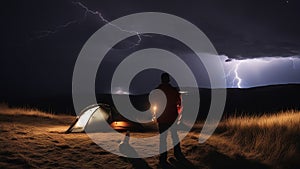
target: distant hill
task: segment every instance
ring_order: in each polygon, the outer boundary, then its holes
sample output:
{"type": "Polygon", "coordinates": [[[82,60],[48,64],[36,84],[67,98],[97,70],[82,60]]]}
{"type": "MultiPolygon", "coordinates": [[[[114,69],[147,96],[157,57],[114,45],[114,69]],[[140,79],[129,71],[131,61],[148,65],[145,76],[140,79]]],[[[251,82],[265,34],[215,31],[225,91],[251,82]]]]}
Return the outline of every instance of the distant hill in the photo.
{"type": "Polygon", "coordinates": [[[236,112],[234,111],[246,113],[248,112],[250,113],[271,112],[276,112],[282,110],[295,109],[300,110],[300,85],[288,84],[290,85],[274,85],[270,86],[258,87],[246,89],[228,89],[227,96],[227,101],[226,105],[225,112],[236,112]]]}
{"type": "MultiPolygon", "coordinates": [[[[227,97],[225,109],[223,113],[227,115],[234,114],[253,114],[268,113],[277,112],[281,110],[286,110],[291,109],[300,110],[300,85],[292,84],[288,84],[286,85],[278,85],[258,87],[246,89],[227,89],[227,97]]],[[[46,111],[51,111],[58,114],[64,113],[65,114],[75,114],[72,101],[72,96],[70,93],[69,95],[65,95],[40,98],[32,98],[29,96],[24,96],[16,98],[11,97],[9,98],[0,98],[0,102],[5,102],[12,106],[31,107],[37,108],[46,111]]],[[[210,104],[210,99],[211,89],[205,89],[201,88],[199,91],[201,99],[200,98],[200,102],[199,118],[205,118],[207,114],[210,104]]],[[[149,107],[148,97],[147,93],[143,95],[131,95],[130,97],[133,104],[137,109],[141,110],[145,109],[149,107]]],[[[110,94],[97,94],[97,98],[98,102],[106,103],[112,105],[112,99],[110,94]]],[[[216,90],[225,90],[223,89],[213,89],[216,90]]]]}

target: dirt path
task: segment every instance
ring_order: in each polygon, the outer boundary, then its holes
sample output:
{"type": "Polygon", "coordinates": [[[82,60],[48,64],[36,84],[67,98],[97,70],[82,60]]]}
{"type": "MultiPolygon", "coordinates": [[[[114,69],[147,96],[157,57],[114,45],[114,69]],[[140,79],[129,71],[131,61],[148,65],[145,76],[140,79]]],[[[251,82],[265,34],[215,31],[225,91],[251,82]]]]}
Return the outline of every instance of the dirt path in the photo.
{"type": "MultiPolygon", "coordinates": [[[[105,168],[121,168],[125,169],[134,168],[158,168],[158,156],[142,159],[130,159],[118,156],[105,151],[97,145],[84,133],[78,134],[65,134],[59,133],[66,130],[74,117],[68,116],[62,116],[44,117],[32,115],[20,114],[7,114],[0,111],[0,168],[105,168]]],[[[232,155],[227,155],[214,146],[210,143],[198,144],[198,138],[196,134],[190,133],[182,142],[182,150],[190,164],[187,168],[220,169],[236,169],[262,169],[267,167],[261,163],[246,159],[238,153],[229,153],[232,155]]],[[[175,165],[174,168],[182,168],[182,165],[175,165]]],[[[169,156],[173,156],[172,151],[169,151],[169,156]]]]}

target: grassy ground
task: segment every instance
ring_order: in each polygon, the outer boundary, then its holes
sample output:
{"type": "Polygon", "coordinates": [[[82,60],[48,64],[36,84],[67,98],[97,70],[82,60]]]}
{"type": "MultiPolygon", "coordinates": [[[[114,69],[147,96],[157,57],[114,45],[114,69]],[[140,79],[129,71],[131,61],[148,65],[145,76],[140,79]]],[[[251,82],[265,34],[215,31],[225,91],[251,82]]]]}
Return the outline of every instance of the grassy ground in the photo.
{"type": "Polygon", "coordinates": [[[292,111],[279,112],[276,114],[271,115],[253,116],[231,117],[222,122],[219,128],[224,132],[221,132],[223,137],[233,143],[239,145],[242,151],[248,155],[254,157],[271,164],[275,167],[282,168],[295,168],[295,166],[300,166],[299,160],[300,158],[300,112],[295,111],[291,110],[292,111]]]}
{"type": "MultiPolygon", "coordinates": [[[[112,154],[104,150],[94,143],[85,133],[69,134],[63,134],[75,118],[72,116],[56,115],[31,109],[11,108],[4,104],[0,105],[0,168],[109,168],[121,168],[125,169],[150,167],[148,168],[159,168],[157,156],[142,159],[134,160],[129,159],[112,154]]],[[[299,136],[300,112],[289,111],[285,112],[281,112],[276,115],[267,115],[252,117],[234,117],[228,118],[221,122],[215,134],[205,144],[199,144],[198,140],[201,129],[202,123],[197,123],[189,134],[182,140],[181,145],[183,153],[192,165],[188,168],[215,169],[259,169],[270,168],[295,169],[300,166],[297,162],[299,158],[299,136]]],[[[138,132],[131,135],[138,137],[147,134],[138,132]]],[[[173,155],[172,150],[169,150],[169,156],[173,155]]]]}

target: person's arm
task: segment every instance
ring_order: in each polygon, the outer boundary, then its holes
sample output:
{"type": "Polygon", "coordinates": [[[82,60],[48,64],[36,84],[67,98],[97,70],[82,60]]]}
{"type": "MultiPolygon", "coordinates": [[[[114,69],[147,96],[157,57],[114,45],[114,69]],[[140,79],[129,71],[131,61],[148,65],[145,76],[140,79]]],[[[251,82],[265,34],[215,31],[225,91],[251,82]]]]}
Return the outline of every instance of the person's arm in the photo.
{"type": "Polygon", "coordinates": [[[182,97],[180,93],[179,94],[177,102],[177,106],[178,114],[181,114],[183,108],[182,103],[182,97]]]}
{"type": "Polygon", "coordinates": [[[182,116],[183,105],[182,104],[182,96],[179,92],[178,95],[177,106],[178,118],[177,124],[180,124],[182,116]]]}

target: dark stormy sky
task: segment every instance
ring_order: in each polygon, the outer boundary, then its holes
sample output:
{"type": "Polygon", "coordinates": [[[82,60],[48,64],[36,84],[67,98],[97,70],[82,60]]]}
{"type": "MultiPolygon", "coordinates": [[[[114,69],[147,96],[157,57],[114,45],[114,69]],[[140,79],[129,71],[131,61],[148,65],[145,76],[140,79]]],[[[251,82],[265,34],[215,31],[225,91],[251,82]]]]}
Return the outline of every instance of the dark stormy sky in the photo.
{"type": "MultiPolygon", "coordinates": [[[[35,96],[42,96],[66,94],[71,93],[72,83],[72,76],[75,63],[81,48],[91,35],[105,24],[98,16],[88,12],[76,2],[80,2],[90,10],[100,12],[107,21],[111,21],[125,15],[141,12],[160,12],[169,13],[184,18],[197,26],[204,32],[214,45],[224,63],[224,67],[228,87],[233,88],[237,87],[244,88],[274,84],[300,83],[300,21],[300,3],[296,0],[210,0],[184,1],[151,1],[131,0],[127,1],[105,0],[90,1],[52,0],[35,0],[21,1],[14,0],[2,2],[1,7],[1,55],[0,70],[1,82],[0,87],[1,97],[16,97],[20,95],[35,96]]],[[[111,74],[119,61],[127,55],[142,48],[153,47],[159,47],[178,52],[183,57],[187,57],[191,54],[182,45],[169,38],[154,35],[153,38],[145,37],[142,41],[140,46],[128,49],[137,41],[137,37],[132,37],[117,45],[113,51],[108,54],[103,68],[99,69],[99,76],[105,76],[103,81],[96,80],[97,92],[109,92],[111,74]]],[[[160,72],[152,70],[139,75],[135,80],[136,86],[147,86],[138,88],[135,92],[142,92],[157,85],[159,79],[142,78],[160,72]]],[[[199,69],[200,86],[209,87],[205,73],[201,65],[193,65],[195,70],[199,69]]],[[[117,93],[127,92],[121,87],[114,89],[117,93]]]]}

